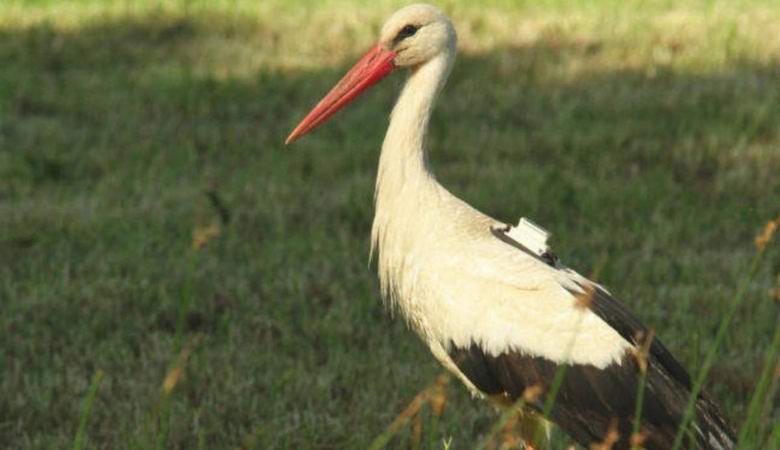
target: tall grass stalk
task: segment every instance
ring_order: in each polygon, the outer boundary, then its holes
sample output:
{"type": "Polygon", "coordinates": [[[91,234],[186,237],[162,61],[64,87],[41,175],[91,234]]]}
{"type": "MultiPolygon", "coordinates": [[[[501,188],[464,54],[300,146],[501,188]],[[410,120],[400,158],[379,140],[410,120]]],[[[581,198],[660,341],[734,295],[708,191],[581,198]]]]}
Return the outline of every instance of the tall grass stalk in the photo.
{"type": "Polygon", "coordinates": [[[93,404],[97,394],[100,385],[104,377],[104,372],[101,370],[97,370],[92,380],[87,394],[82,404],[78,430],[74,439],[73,450],[81,450],[85,445],[87,437],[87,426],[92,410],[93,404]]]}
{"type": "Polygon", "coordinates": [[[746,418],[739,432],[738,442],[745,444],[747,438],[751,435],[756,436],[755,429],[767,403],[771,406],[772,398],[771,394],[773,381],[777,367],[777,357],[780,350],[780,327],[776,327],[773,339],[765,359],[765,364],[758,382],[756,386],[748,408],[746,418]]]}
{"type": "Polygon", "coordinates": [[[436,442],[438,438],[438,429],[440,418],[440,416],[436,414],[432,411],[431,420],[426,433],[426,439],[429,449],[435,448],[436,442]]]}
{"type": "Polygon", "coordinates": [[[774,429],[769,437],[766,448],[771,449],[775,449],[780,448],[780,424],[775,424],[774,429]]]}
{"type": "Polygon", "coordinates": [[[631,441],[631,450],[640,450],[641,434],[641,421],[647,377],[647,360],[654,336],[654,331],[650,330],[643,336],[636,354],[637,363],[640,370],[640,376],[638,384],[631,441]]]}
{"type": "Polygon", "coordinates": [[[448,375],[437,378],[436,388],[433,391],[429,401],[431,409],[431,422],[429,425],[427,432],[427,436],[428,448],[431,449],[435,448],[435,443],[437,439],[438,435],[439,422],[446,406],[447,398],[447,393],[446,388],[450,379],[448,375]]]}
{"type": "Polygon", "coordinates": [[[155,444],[154,448],[157,450],[162,450],[166,447],[166,443],[168,435],[170,418],[171,414],[170,409],[170,395],[165,395],[161,400],[157,421],[158,425],[156,429],[155,440],[155,444]]]}
{"type": "Polygon", "coordinates": [[[516,415],[521,413],[526,403],[526,396],[520,396],[520,398],[503,412],[498,421],[494,423],[489,432],[478,444],[475,448],[475,450],[485,450],[490,443],[494,440],[496,436],[516,415]]]}
{"type": "Polygon", "coordinates": [[[438,376],[433,383],[418,393],[412,401],[407,406],[380,435],[375,438],[369,446],[367,450],[378,450],[384,448],[391,439],[412,419],[419,414],[422,408],[431,401],[433,393],[440,389],[442,385],[447,383],[449,376],[444,374],[438,376]]]}
{"type": "Polygon", "coordinates": [[[185,327],[186,319],[192,307],[192,301],[194,293],[193,282],[197,265],[197,247],[193,252],[188,255],[185,279],[182,285],[177,306],[177,316],[175,333],[175,348],[179,355],[173,366],[168,370],[162,386],[162,393],[154,419],[157,423],[154,439],[154,449],[161,450],[165,448],[168,435],[171,415],[171,395],[174,388],[179,381],[183,373],[183,366],[189,356],[193,341],[185,345],[185,327]]]}
{"type": "Polygon", "coordinates": [[[637,389],[637,397],[635,407],[634,420],[632,432],[631,446],[631,450],[638,450],[641,448],[640,441],[642,411],[643,407],[647,376],[647,370],[640,370],[640,377],[637,389]]]}
{"type": "Polygon", "coordinates": [[[180,292],[177,310],[176,329],[176,352],[181,351],[184,345],[186,319],[192,308],[194,293],[194,280],[197,268],[198,258],[197,249],[188,255],[185,277],[180,292]]]}
{"type": "MultiPolygon", "coordinates": [[[[556,370],[553,380],[547,395],[545,398],[545,404],[542,413],[543,417],[548,418],[551,414],[559,391],[565,377],[568,366],[565,364],[561,364],[556,370]]],[[[536,430],[533,438],[535,443],[541,442],[543,435],[546,431],[541,425],[536,430]]]]}
{"type": "Polygon", "coordinates": [[[772,399],[778,398],[777,395],[780,388],[780,357],[777,358],[771,383],[766,396],[765,397],[767,401],[765,402],[760,415],[760,424],[757,434],[759,436],[765,436],[768,438],[769,434],[772,430],[771,426],[780,428],[780,424],[776,421],[774,422],[769,418],[762,420],[761,419],[770,415],[774,406],[772,399]]]}
{"type": "Polygon", "coordinates": [[[763,234],[756,238],[757,251],[754,256],[748,270],[742,278],[737,290],[721,321],[713,343],[704,360],[693,384],[688,402],[671,450],[678,450],[682,444],[688,425],[693,416],[696,402],[709,372],[715,360],[719,348],[725,338],[726,332],[734,317],[739,306],[742,302],[749,286],[757,272],[764,255],[766,246],[771,239],[777,224],[772,220],[767,226],[763,234]]]}
{"type": "Polygon", "coordinates": [[[411,435],[410,450],[421,450],[422,436],[422,413],[415,414],[413,425],[412,423],[411,435]]]}
{"type": "Polygon", "coordinates": [[[151,421],[154,431],[154,448],[160,450],[166,447],[171,411],[170,405],[173,392],[184,376],[184,368],[191,354],[197,346],[201,339],[201,335],[196,335],[191,338],[183,346],[177,358],[167,372],[160,389],[161,393],[156,407],[151,415],[151,421]]]}

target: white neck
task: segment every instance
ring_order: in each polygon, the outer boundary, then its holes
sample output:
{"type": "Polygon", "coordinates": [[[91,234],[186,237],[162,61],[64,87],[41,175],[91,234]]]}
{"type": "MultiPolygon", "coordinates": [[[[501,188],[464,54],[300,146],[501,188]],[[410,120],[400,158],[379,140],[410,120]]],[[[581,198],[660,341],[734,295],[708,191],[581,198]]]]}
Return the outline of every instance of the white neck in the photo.
{"type": "Polygon", "coordinates": [[[429,210],[434,207],[444,189],[438,184],[428,168],[425,146],[430,118],[436,100],[452,68],[455,52],[454,48],[443,52],[419,67],[413,69],[392,112],[390,123],[382,148],[376,184],[375,201],[375,215],[372,230],[371,255],[377,247],[380,251],[379,274],[384,294],[392,298],[394,289],[391,280],[397,274],[391,273],[403,266],[406,251],[415,234],[414,228],[419,224],[421,208],[429,210]]]}
{"type": "Polygon", "coordinates": [[[426,140],[430,118],[437,98],[451,70],[455,51],[444,51],[434,58],[422,65],[413,69],[392,112],[390,123],[382,148],[377,179],[377,197],[386,188],[391,190],[432,176],[427,167],[426,140]]]}

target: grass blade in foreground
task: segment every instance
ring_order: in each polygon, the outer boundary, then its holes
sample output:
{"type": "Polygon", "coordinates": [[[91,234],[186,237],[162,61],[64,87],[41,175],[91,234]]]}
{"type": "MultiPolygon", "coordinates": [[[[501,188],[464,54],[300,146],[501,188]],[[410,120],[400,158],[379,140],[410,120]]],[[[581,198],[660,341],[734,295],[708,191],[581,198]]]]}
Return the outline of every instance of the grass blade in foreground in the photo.
{"type": "Polygon", "coordinates": [[[96,397],[100,385],[104,377],[104,373],[101,369],[95,373],[88,392],[84,400],[80,417],[78,430],[74,441],[73,450],[79,450],[83,449],[86,442],[86,431],[88,422],[91,415],[93,403],[96,397]]]}
{"type": "Polygon", "coordinates": [[[631,450],[637,450],[641,448],[641,444],[644,439],[641,430],[641,420],[644,403],[644,397],[647,379],[647,361],[650,347],[655,336],[654,330],[649,330],[645,336],[641,336],[638,340],[641,344],[637,350],[635,355],[637,360],[640,371],[640,377],[637,390],[637,398],[635,408],[635,415],[633,429],[631,439],[631,450]]]}
{"type": "Polygon", "coordinates": [[[703,362],[700,370],[692,387],[691,394],[681,423],[673,445],[672,450],[678,450],[682,444],[688,424],[693,417],[694,409],[698,398],[710,369],[714,363],[717,352],[725,337],[726,332],[734,317],[738,307],[742,302],[748,287],[754,278],[767,246],[771,241],[780,221],[780,215],[778,219],[768,222],[763,231],[755,240],[757,251],[754,256],[748,271],[743,278],[731,303],[718,328],[715,339],[703,362]]]}
{"type": "Polygon", "coordinates": [[[496,436],[516,415],[521,414],[526,403],[532,401],[536,400],[541,393],[541,387],[529,387],[517,401],[504,411],[498,421],[496,421],[490,431],[477,446],[475,450],[483,450],[487,448],[490,443],[492,443],[496,436]]]}
{"type": "MultiPolygon", "coordinates": [[[[777,327],[772,342],[765,359],[765,365],[754,391],[748,410],[747,417],[741,428],[739,433],[738,442],[745,444],[748,442],[748,436],[756,436],[756,427],[767,402],[771,403],[773,397],[766,395],[771,393],[771,387],[773,376],[777,377],[778,366],[777,357],[780,347],[780,327],[777,327]]],[[[775,425],[780,427],[780,424],[775,425]]]]}
{"type": "MultiPolygon", "coordinates": [[[[378,450],[384,448],[396,433],[421,411],[425,404],[434,401],[439,401],[435,397],[442,395],[442,391],[449,380],[449,376],[446,373],[438,376],[434,382],[416,395],[414,399],[409,404],[393,421],[386,429],[383,433],[376,437],[368,447],[369,450],[378,450]]],[[[436,409],[432,412],[436,415],[436,409]]]]}

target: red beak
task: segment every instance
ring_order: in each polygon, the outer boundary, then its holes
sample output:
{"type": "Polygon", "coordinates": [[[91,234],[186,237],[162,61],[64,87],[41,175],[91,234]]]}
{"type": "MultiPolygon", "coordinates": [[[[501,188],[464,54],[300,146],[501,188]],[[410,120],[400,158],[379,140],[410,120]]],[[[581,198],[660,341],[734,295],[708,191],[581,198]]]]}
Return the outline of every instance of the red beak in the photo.
{"type": "Polygon", "coordinates": [[[339,110],[357,97],[368,88],[375,84],[390,73],[395,67],[393,60],[396,56],[395,52],[385,49],[380,45],[376,45],[363,56],[332,89],[308,114],[291,133],[286,140],[285,144],[289,144],[311,131],[326,121],[339,110]]]}

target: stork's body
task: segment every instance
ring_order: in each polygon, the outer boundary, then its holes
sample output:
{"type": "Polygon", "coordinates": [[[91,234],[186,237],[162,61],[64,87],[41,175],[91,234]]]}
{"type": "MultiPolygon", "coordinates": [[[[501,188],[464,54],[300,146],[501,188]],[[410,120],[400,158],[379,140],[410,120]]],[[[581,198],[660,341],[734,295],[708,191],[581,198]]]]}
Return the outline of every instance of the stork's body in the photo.
{"type": "MultiPolygon", "coordinates": [[[[433,105],[451,69],[455,56],[455,32],[449,20],[434,7],[413,4],[397,13],[384,25],[380,42],[310,114],[291,135],[288,142],[319,125],[360,92],[400,65],[410,67],[412,71],[393,111],[381,153],[376,188],[376,210],[372,232],[372,252],[378,252],[378,268],[383,296],[397,307],[443,365],[458,376],[476,394],[513,401],[531,386],[542,387],[542,395],[529,406],[540,411],[556,369],[565,364],[567,372],[549,417],[583,445],[601,441],[614,422],[621,437],[614,449],[628,448],[639,376],[636,351],[645,328],[601,287],[556,262],[540,257],[506,235],[507,225],[486,216],[459,199],[439,184],[428,168],[425,141],[433,105]]],[[[691,387],[688,375],[659,341],[654,341],[649,349],[646,394],[642,417],[642,429],[647,450],[668,449],[675,437],[691,387]]],[[[707,449],[732,449],[733,435],[713,404],[701,394],[696,403],[695,439],[685,447],[707,449]]]]}

